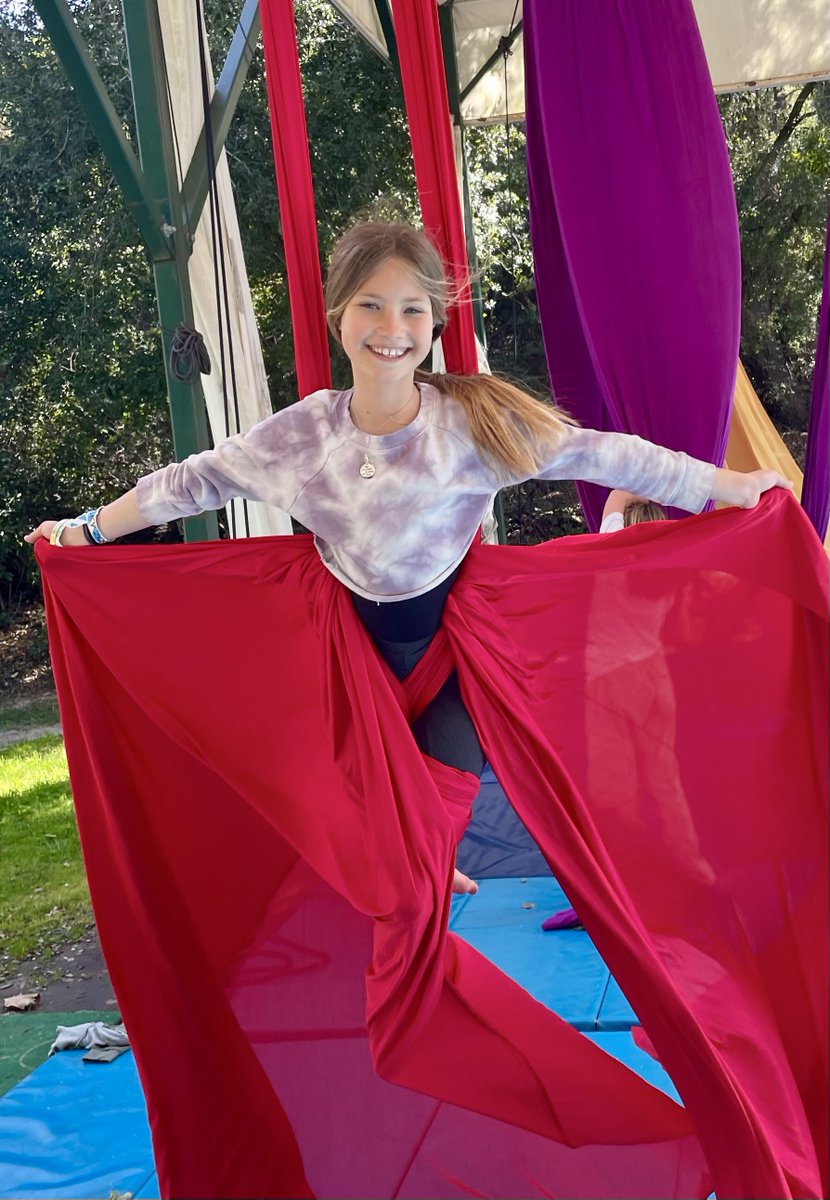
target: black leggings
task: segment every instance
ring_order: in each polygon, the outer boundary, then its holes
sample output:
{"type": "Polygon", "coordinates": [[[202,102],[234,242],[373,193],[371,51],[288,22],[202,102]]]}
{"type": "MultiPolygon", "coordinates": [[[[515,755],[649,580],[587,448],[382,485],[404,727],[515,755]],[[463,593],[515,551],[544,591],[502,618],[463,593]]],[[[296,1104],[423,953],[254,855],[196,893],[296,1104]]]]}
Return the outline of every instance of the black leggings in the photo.
{"type": "MultiPolygon", "coordinates": [[[[458,573],[458,569],[431,591],[408,600],[378,603],[351,593],[355,608],[381,655],[397,678],[403,680],[422,658],[440,625],[445,601],[458,573]]],[[[412,725],[415,742],[422,751],[446,765],[480,776],[484,768],[485,758],[471,718],[462,700],[457,676],[454,670],[430,703],[412,725]]]]}

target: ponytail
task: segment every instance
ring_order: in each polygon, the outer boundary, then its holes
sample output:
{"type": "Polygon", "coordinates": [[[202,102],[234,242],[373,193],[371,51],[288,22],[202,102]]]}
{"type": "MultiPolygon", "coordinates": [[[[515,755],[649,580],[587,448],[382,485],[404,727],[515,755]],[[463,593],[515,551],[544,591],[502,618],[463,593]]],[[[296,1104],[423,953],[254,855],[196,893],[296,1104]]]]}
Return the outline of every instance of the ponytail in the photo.
{"type": "Polygon", "coordinates": [[[472,438],[477,448],[499,470],[509,477],[532,478],[550,457],[563,437],[565,426],[579,424],[556,405],[544,403],[506,380],[487,374],[473,376],[429,373],[417,371],[416,381],[429,383],[439,391],[454,398],[465,410],[472,438]]]}

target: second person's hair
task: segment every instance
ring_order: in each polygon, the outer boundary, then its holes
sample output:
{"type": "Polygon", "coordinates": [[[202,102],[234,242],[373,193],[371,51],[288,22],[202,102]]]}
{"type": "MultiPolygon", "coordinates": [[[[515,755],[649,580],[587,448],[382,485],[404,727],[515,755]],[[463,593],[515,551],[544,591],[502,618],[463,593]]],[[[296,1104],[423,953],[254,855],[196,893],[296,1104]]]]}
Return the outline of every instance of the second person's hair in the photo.
{"type": "Polygon", "coordinates": [[[623,522],[625,527],[640,523],[658,520],[664,520],[668,519],[665,509],[656,502],[644,499],[636,499],[628,502],[623,509],[623,522]]]}

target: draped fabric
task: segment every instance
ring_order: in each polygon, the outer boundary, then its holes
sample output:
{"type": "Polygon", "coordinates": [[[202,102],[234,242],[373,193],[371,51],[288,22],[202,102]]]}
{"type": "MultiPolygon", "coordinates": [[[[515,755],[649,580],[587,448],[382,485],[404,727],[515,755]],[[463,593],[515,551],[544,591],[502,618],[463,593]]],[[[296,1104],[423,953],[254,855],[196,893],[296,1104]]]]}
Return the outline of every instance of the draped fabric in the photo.
{"type": "MultiPolygon", "coordinates": [[[[527,152],[531,229],[538,302],[551,381],[557,398],[586,426],[634,433],[717,464],[723,461],[739,345],[740,267],[736,207],[725,141],[690,0],[561,0],[556,4],[527,0],[524,11],[527,111],[527,152]]],[[[589,528],[597,529],[605,493],[591,485],[578,485],[589,528]]]]}
{"type": "Polygon", "coordinates": [[[376,654],[343,587],[323,568],[307,536],[168,547],[38,548],[73,789],[100,937],[145,1088],[163,1197],[706,1197],[824,1197],[826,1153],[827,876],[824,552],[794,498],[777,492],[751,512],[726,511],[528,548],[473,546],[447,602],[442,630],[403,686],[376,654]],[[454,665],[489,761],[625,992],[685,1103],[683,1110],[549,1012],[446,928],[455,839],[468,818],[470,782],[423,759],[408,726],[454,665]]]}
{"type": "MultiPolygon", "coordinates": [[[[261,345],[254,312],[226,155],[221,153],[215,166],[221,239],[212,240],[209,202],[205,203],[199,223],[189,231],[193,234],[192,253],[187,263],[195,328],[203,334],[213,370],[201,378],[213,442],[248,428],[269,416],[272,410],[261,345]],[[224,379],[229,397],[233,394],[228,348],[233,345],[237,395],[226,409],[223,387],[222,353],[214,271],[220,243],[223,249],[228,290],[232,300],[224,317],[226,334],[224,379]]],[[[157,7],[165,54],[165,75],[177,143],[176,164],[189,163],[203,129],[204,111],[201,85],[197,7],[188,0],[168,0],[157,7]]],[[[291,533],[289,515],[263,502],[235,500],[228,506],[229,527],[236,529],[236,536],[291,533]]],[[[208,45],[204,45],[211,94],[214,86],[208,45]]],[[[179,175],[179,187],[185,182],[179,175]]]]}
{"type": "Polygon", "coordinates": [[[261,13],[266,75],[280,214],[293,331],[298,394],[303,397],[331,385],[328,339],[320,266],[314,196],[294,21],[293,0],[261,0],[261,13]]]}
{"type": "Polygon", "coordinates": [[[725,464],[730,470],[751,471],[758,469],[775,469],[792,482],[794,496],[801,498],[803,479],[802,472],[763,407],[743,366],[739,360],[730,424],[725,464]]]}
{"type": "Polygon", "coordinates": [[[461,202],[455,166],[455,156],[437,10],[434,0],[392,0],[401,76],[409,126],[416,180],[424,227],[431,234],[445,261],[451,290],[459,302],[451,310],[442,342],[447,372],[475,375],[478,365],[461,202]]]}
{"type": "Polygon", "coordinates": [[[802,499],[803,505],[820,537],[824,538],[827,532],[830,513],[830,465],[827,460],[830,455],[830,376],[828,372],[828,357],[830,353],[830,215],[829,211],[825,252],[822,295],[818,323],[816,354],[812,385],[811,405],[802,499]]]}

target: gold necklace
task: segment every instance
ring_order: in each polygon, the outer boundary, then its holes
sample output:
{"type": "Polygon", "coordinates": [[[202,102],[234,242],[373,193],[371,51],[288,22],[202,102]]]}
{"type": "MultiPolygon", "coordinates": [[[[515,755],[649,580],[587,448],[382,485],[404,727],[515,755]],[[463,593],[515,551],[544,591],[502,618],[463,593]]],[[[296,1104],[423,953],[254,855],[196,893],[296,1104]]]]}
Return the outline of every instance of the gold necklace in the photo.
{"type": "MultiPolygon", "coordinates": [[[[364,459],[359,468],[359,473],[362,478],[367,479],[373,478],[376,473],[376,466],[371,460],[367,449],[364,453],[364,459]]],[[[411,403],[413,398],[417,398],[420,404],[420,393],[414,384],[414,396],[410,396],[404,405],[400,408],[387,416],[387,423],[394,420],[398,413],[403,412],[411,403]]],[[[407,424],[399,422],[397,424],[407,424]]]]}

